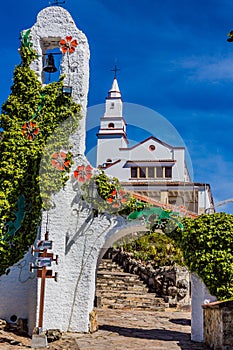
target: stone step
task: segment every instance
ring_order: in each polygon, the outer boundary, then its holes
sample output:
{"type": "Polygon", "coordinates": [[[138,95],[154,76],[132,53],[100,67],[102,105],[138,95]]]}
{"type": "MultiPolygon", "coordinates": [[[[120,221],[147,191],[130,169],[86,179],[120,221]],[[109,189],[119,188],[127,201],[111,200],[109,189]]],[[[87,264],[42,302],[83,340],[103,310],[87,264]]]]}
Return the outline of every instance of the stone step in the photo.
{"type": "Polygon", "coordinates": [[[113,276],[109,277],[101,276],[97,276],[97,281],[101,283],[110,284],[108,285],[114,284],[118,284],[120,285],[128,283],[130,285],[136,285],[136,284],[141,286],[145,286],[145,285],[142,280],[141,282],[139,279],[124,278],[124,276],[120,277],[115,277],[113,276]]]}
{"type": "Polygon", "coordinates": [[[147,288],[142,286],[137,286],[119,285],[96,284],[98,285],[96,287],[98,291],[104,292],[113,291],[117,291],[118,293],[122,291],[128,291],[133,292],[146,293],[148,292],[147,288]]]}
{"type": "Polygon", "coordinates": [[[109,274],[103,273],[97,274],[97,279],[101,280],[110,281],[116,281],[120,283],[136,283],[143,284],[143,281],[140,280],[138,276],[134,275],[126,274],[125,276],[123,273],[119,273],[114,272],[110,273],[107,273],[109,274]]]}
{"type": "Polygon", "coordinates": [[[107,270],[112,271],[116,270],[117,271],[122,271],[123,273],[123,269],[117,264],[108,259],[109,260],[102,260],[102,262],[100,263],[98,267],[98,271],[105,270],[105,271],[107,270]]]}
{"type": "Polygon", "coordinates": [[[97,274],[96,293],[96,297],[98,300],[98,305],[103,308],[136,309],[142,310],[163,311],[165,308],[165,303],[162,298],[158,298],[152,293],[148,293],[148,289],[142,280],[136,275],[124,272],[123,269],[117,267],[115,263],[111,262],[111,260],[102,260],[102,263],[98,266],[100,267],[97,274]]]}
{"type": "Polygon", "coordinates": [[[165,310],[166,304],[163,302],[153,302],[155,303],[150,302],[134,300],[124,300],[120,299],[112,300],[102,300],[102,299],[99,301],[102,308],[117,309],[117,308],[122,309],[135,309],[146,310],[163,311],[165,310]]]}
{"type": "Polygon", "coordinates": [[[157,298],[153,295],[147,294],[135,294],[129,293],[131,294],[126,294],[122,292],[121,294],[117,293],[116,294],[112,293],[105,293],[101,295],[102,294],[97,293],[97,296],[100,296],[101,300],[107,300],[105,301],[116,300],[129,301],[133,302],[150,303],[154,304],[154,303],[158,304],[159,303],[164,303],[163,299],[161,298],[157,298]]]}
{"type": "Polygon", "coordinates": [[[102,290],[119,290],[117,291],[124,290],[128,290],[137,291],[139,290],[144,292],[148,292],[148,288],[143,284],[139,283],[131,283],[133,282],[128,283],[124,283],[121,281],[115,281],[113,280],[105,282],[107,281],[105,280],[99,280],[101,281],[97,281],[96,288],[102,290]]]}
{"type": "Polygon", "coordinates": [[[117,304],[113,304],[111,305],[105,305],[101,307],[104,309],[117,309],[132,310],[136,310],[153,311],[164,311],[165,309],[165,307],[163,306],[156,306],[150,305],[149,307],[147,306],[143,306],[135,305],[137,306],[129,305],[117,304]]]}
{"type": "Polygon", "coordinates": [[[137,279],[140,280],[138,276],[133,274],[122,271],[108,271],[104,270],[102,271],[98,271],[97,276],[102,277],[100,276],[105,276],[106,278],[110,278],[114,276],[114,278],[120,278],[124,277],[124,278],[133,280],[137,279]]]}

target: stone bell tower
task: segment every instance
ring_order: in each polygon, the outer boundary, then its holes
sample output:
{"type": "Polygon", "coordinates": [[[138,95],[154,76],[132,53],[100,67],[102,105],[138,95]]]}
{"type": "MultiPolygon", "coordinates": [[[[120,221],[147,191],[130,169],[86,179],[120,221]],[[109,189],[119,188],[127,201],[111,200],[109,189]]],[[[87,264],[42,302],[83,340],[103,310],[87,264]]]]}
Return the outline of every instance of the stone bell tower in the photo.
{"type": "MultiPolygon", "coordinates": [[[[53,251],[58,257],[58,265],[53,264],[52,272],[58,275],[57,283],[52,279],[46,281],[44,301],[43,324],[43,329],[56,328],[74,331],[88,331],[89,313],[92,309],[92,305],[85,302],[82,297],[77,300],[77,283],[81,280],[80,273],[82,244],[81,240],[76,246],[75,237],[79,223],[77,194],[72,187],[72,174],[64,189],[53,196],[53,209],[44,214],[37,240],[44,239],[47,228],[49,232],[49,238],[53,243],[53,251]]],[[[89,48],[87,38],[76,26],[70,14],[63,8],[59,6],[50,6],[39,12],[36,22],[31,28],[23,31],[22,35],[29,35],[30,42],[37,55],[37,59],[31,64],[31,68],[37,75],[42,84],[46,84],[46,77],[44,69],[45,63],[49,53],[57,48],[60,53],[60,73],[65,75],[64,84],[66,89],[72,89],[72,99],[80,105],[82,118],[76,131],[69,139],[72,145],[73,165],[70,175],[76,167],[87,162],[84,156],[85,144],[85,121],[89,79],[89,48]]],[[[0,317],[10,321],[13,315],[15,319],[22,318],[28,320],[28,330],[31,335],[33,328],[38,325],[41,289],[41,282],[35,270],[30,271],[30,264],[34,264],[35,259],[29,251],[24,258],[12,267],[9,275],[1,275],[0,286],[0,317]]],[[[88,212],[85,212],[81,221],[85,221],[88,212]]],[[[61,132],[65,127],[62,123],[59,127],[61,132]]]]}
{"type": "Polygon", "coordinates": [[[45,84],[45,74],[43,69],[46,59],[46,53],[61,46],[60,43],[62,40],[63,44],[60,67],[60,73],[65,75],[64,84],[72,88],[72,97],[75,102],[81,104],[81,113],[83,117],[80,123],[77,137],[74,137],[73,144],[73,153],[83,154],[85,149],[85,122],[87,99],[89,80],[89,60],[90,54],[87,39],[83,32],[77,28],[71,15],[64,8],[57,6],[52,6],[44,9],[38,14],[36,23],[31,27],[30,32],[31,40],[33,44],[33,49],[35,49],[38,55],[38,59],[33,62],[31,67],[35,72],[40,80],[45,84]],[[71,44],[75,41],[74,47],[71,44]]]}

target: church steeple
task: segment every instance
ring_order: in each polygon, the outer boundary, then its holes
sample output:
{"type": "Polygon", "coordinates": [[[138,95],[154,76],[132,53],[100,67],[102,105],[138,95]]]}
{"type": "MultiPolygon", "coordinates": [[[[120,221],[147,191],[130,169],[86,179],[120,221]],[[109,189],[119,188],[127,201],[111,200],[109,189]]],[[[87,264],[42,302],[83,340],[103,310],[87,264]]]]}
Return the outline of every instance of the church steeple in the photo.
{"type": "Polygon", "coordinates": [[[108,93],[108,97],[105,99],[120,98],[121,100],[121,94],[118,83],[116,76],[114,76],[114,80],[113,81],[112,86],[108,93]]]}
{"type": "Polygon", "coordinates": [[[114,161],[118,159],[119,149],[122,148],[127,148],[128,142],[126,132],[126,124],[124,118],[122,114],[123,110],[123,103],[122,98],[117,79],[115,74],[112,85],[110,89],[106,98],[105,107],[105,111],[104,116],[100,118],[100,127],[99,131],[97,135],[98,139],[97,150],[97,166],[101,165],[107,161],[108,158],[114,161]]]}
{"type": "Polygon", "coordinates": [[[105,112],[104,117],[116,117],[123,118],[122,113],[123,107],[123,103],[122,98],[117,79],[115,76],[114,78],[111,89],[108,92],[108,96],[106,97],[105,112]]]}

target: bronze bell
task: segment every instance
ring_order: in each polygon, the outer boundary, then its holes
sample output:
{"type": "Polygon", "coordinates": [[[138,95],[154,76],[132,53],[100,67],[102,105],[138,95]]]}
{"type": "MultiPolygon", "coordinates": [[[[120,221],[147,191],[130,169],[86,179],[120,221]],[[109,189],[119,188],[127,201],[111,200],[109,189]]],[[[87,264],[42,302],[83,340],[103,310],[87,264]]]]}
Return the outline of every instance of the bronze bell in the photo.
{"type": "Polygon", "coordinates": [[[50,53],[49,52],[48,57],[46,60],[46,65],[43,69],[43,71],[50,73],[53,73],[57,71],[57,68],[55,67],[54,58],[52,53],[50,53]]]}

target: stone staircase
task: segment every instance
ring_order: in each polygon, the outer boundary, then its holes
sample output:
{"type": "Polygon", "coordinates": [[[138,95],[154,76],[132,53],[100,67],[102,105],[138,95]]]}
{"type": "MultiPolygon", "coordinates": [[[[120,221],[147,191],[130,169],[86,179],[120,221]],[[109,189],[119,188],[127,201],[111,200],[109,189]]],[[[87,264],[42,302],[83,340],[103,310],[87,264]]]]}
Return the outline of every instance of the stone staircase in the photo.
{"type": "Polygon", "coordinates": [[[134,309],[154,311],[163,311],[167,305],[162,298],[156,297],[154,293],[149,293],[145,284],[141,281],[137,275],[124,272],[123,269],[110,259],[103,259],[99,266],[97,275],[96,292],[96,306],[101,308],[124,309],[134,309]]]}

